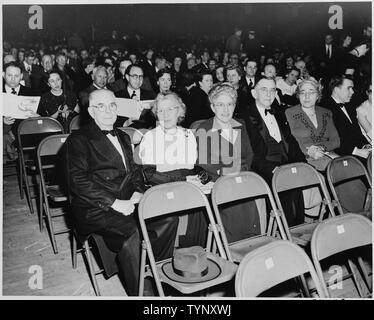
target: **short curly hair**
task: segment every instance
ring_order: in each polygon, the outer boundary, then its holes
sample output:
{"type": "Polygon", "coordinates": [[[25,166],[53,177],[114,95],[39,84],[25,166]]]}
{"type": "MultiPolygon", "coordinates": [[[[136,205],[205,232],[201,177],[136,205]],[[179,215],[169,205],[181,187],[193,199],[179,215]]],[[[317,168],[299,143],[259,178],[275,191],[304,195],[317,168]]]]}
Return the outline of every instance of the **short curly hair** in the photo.
{"type": "Polygon", "coordinates": [[[208,95],[210,103],[213,104],[217,97],[222,94],[226,94],[230,96],[236,104],[237,98],[238,96],[237,91],[231,84],[227,82],[222,82],[224,83],[218,83],[214,84],[210,91],[208,95]]]}
{"type": "Polygon", "coordinates": [[[317,92],[317,97],[318,95],[317,101],[319,101],[321,97],[322,93],[322,86],[318,81],[313,78],[308,78],[310,79],[303,79],[298,83],[296,91],[296,97],[299,99],[300,92],[302,87],[306,84],[308,84],[312,85],[317,92]]]}
{"type": "Polygon", "coordinates": [[[169,99],[173,99],[178,102],[181,111],[177,121],[178,124],[182,122],[185,118],[186,110],[186,106],[183,102],[181,98],[175,92],[169,91],[164,93],[159,93],[155,99],[152,104],[152,111],[156,118],[158,119],[157,112],[158,106],[160,102],[169,99]]]}

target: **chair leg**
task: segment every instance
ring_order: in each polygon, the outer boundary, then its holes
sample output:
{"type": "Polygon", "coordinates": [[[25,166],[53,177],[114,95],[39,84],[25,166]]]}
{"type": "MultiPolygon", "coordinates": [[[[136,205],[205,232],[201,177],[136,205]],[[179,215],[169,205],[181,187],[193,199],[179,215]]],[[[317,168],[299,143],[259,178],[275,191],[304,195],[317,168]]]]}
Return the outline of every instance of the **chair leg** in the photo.
{"type": "Polygon", "coordinates": [[[356,273],[354,269],[355,268],[354,264],[351,259],[348,259],[348,263],[347,268],[348,266],[348,272],[351,273],[355,284],[358,292],[361,298],[364,297],[363,290],[360,283],[356,273]]]}
{"type": "Polygon", "coordinates": [[[74,232],[71,233],[72,241],[72,265],[73,269],[76,269],[77,265],[77,242],[75,238],[74,232]]]}
{"type": "Polygon", "coordinates": [[[145,278],[144,280],[145,272],[146,252],[146,249],[142,248],[141,259],[140,268],[139,285],[139,296],[142,297],[144,293],[144,284],[145,278]]]}
{"type": "Polygon", "coordinates": [[[361,269],[364,276],[364,280],[367,287],[371,295],[372,293],[372,284],[369,277],[367,270],[364,264],[363,260],[361,256],[360,256],[356,259],[358,259],[358,263],[361,269]]]}
{"type": "Polygon", "coordinates": [[[22,201],[24,198],[23,181],[23,174],[22,163],[20,154],[19,152],[18,159],[18,169],[17,167],[18,175],[18,181],[20,192],[20,197],[22,201]]]}
{"type": "Polygon", "coordinates": [[[24,179],[26,190],[26,195],[30,211],[31,214],[34,214],[34,210],[33,207],[31,194],[29,182],[29,178],[26,172],[26,168],[24,166],[24,179]]]}
{"type": "Polygon", "coordinates": [[[84,249],[84,251],[87,261],[89,269],[89,273],[96,297],[101,295],[94,270],[93,265],[92,255],[91,254],[89,245],[88,240],[86,240],[83,245],[84,249]]]}
{"type": "Polygon", "coordinates": [[[40,181],[39,183],[39,222],[40,232],[43,232],[44,228],[44,219],[43,202],[43,196],[42,185],[40,181]]]}
{"type": "Polygon", "coordinates": [[[58,252],[57,244],[53,227],[52,217],[51,216],[48,203],[48,199],[45,195],[44,198],[44,208],[46,216],[48,223],[48,227],[50,234],[53,250],[56,255],[58,252]]]}
{"type": "Polygon", "coordinates": [[[300,284],[303,294],[304,297],[310,298],[311,296],[310,297],[310,292],[305,278],[304,275],[302,275],[297,278],[297,279],[300,284]]]}

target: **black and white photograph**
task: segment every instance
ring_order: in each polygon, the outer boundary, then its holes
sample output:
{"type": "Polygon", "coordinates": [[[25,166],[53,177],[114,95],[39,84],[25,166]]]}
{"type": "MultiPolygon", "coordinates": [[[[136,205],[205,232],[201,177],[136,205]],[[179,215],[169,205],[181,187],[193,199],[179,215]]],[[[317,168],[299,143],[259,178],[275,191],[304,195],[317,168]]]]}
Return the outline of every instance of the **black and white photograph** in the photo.
{"type": "Polygon", "coordinates": [[[2,0],[2,101],[1,106],[2,126],[2,296],[9,299],[109,299],[179,301],[180,305],[161,307],[146,303],[139,313],[150,318],[211,315],[233,316],[235,312],[227,301],[255,299],[319,300],[372,299],[372,1],[311,1],[297,2],[241,1],[234,3],[222,1],[120,1],[38,2],[2,0]],[[201,304],[186,304],[197,299],[201,304]]]}

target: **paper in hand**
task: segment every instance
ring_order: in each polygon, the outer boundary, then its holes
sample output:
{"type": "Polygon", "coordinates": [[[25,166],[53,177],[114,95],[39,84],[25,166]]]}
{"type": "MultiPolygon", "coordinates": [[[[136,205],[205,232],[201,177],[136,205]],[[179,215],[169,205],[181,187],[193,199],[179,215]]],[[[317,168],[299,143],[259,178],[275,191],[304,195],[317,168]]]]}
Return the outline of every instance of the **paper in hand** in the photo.
{"type": "Polygon", "coordinates": [[[19,96],[12,94],[3,93],[3,102],[2,107],[3,116],[11,117],[17,119],[25,119],[30,117],[34,115],[37,111],[38,105],[39,105],[40,97],[26,96],[19,96]]]}

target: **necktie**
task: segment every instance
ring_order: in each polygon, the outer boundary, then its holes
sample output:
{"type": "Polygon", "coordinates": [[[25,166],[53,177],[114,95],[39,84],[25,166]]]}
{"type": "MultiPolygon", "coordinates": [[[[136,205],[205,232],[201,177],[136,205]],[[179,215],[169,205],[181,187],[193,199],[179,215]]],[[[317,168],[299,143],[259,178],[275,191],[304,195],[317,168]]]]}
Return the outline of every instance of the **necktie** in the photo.
{"type": "Polygon", "coordinates": [[[345,107],[346,106],[342,103],[340,103],[337,105],[341,108],[345,107]]]}
{"type": "Polygon", "coordinates": [[[15,89],[16,88],[12,88],[11,90],[11,94],[17,95],[17,93],[15,89]]]}
{"type": "Polygon", "coordinates": [[[101,130],[104,135],[111,134],[112,136],[116,136],[117,134],[117,132],[113,129],[111,130],[101,130]]]}
{"type": "Polygon", "coordinates": [[[328,44],[327,49],[327,57],[330,58],[330,47],[328,44]]]}
{"type": "Polygon", "coordinates": [[[265,109],[265,117],[268,113],[273,114],[274,114],[274,109],[272,108],[268,109],[265,109]]]}
{"type": "Polygon", "coordinates": [[[136,93],[136,92],[134,89],[133,92],[130,98],[132,99],[137,96],[136,93]]]}
{"type": "Polygon", "coordinates": [[[252,88],[253,87],[253,83],[251,78],[249,82],[249,87],[252,88]]]}

